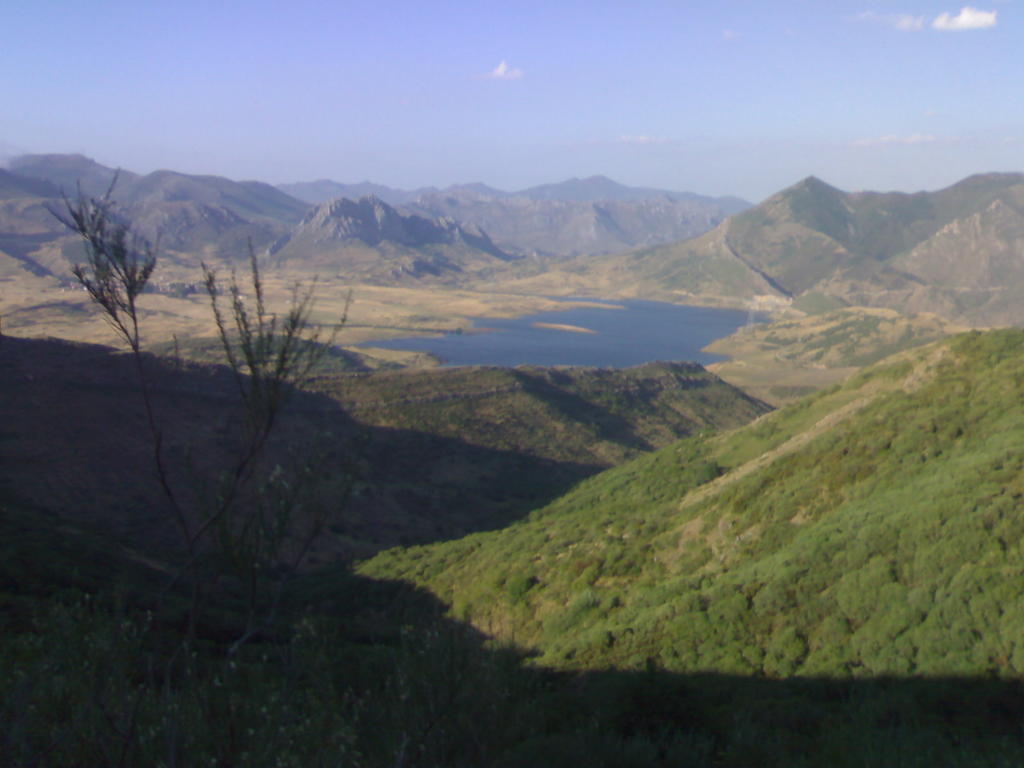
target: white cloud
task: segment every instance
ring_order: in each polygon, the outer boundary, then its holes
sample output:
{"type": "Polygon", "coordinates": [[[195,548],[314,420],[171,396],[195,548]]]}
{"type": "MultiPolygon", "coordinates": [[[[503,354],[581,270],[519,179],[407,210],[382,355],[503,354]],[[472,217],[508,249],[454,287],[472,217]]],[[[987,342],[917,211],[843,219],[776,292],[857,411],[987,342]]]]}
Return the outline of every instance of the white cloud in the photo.
{"type": "Polygon", "coordinates": [[[940,140],[935,136],[930,134],[914,134],[905,136],[895,135],[888,135],[877,137],[856,140],[851,144],[855,147],[872,147],[894,145],[915,145],[935,143],[940,140]]]}
{"type": "Polygon", "coordinates": [[[857,16],[858,20],[882,24],[901,31],[917,31],[923,29],[926,23],[925,17],[921,16],[913,16],[909,14],[880,14],[870,11],[866,11],[857,16]]]}
{"type": "Polygon", "coordinates": [[[495,69],[488,73],[485,77],[489,79],[512,80],[516,80],[522,78],[524,74],[523,70],[518,68],[510,67],[506,61],[502,60],[495,69]]]}
{"type": "Polygon", "coordinates": [[[917,17],[906,14],[900,14],[893,17],[892,22],[895,27],[902,31],[914,31],[922,29],[925,21],[924,17],[917,16],[917,17]]]}
{"type": "Polygon", "coordinates": [[[888,14],[880,14],[873,11],[865,11],[854,17],[860,21],[881,24],[902,31],[919,31],[928,26],[939,31],[954,31],[980,29],[994,27],[997,22],[997,11],[985,11],[966,5],[957,14],[943,13],[929,23],[926,17],[900,13],[888,14]]]}
{"type": "Polygon", "coordinates": [[[985,11],[966,5],[958,14],[954,16],[948,13],[943,13],[936,18],[932,24],[933,29],[945,31],[955,31],[979,29],[994,27],[997,22],[997,11],[985,11]]]}
{"type": "Polygon", "coordinates": [[[738,39],[740,37],[739,33],[732,29],[724,29],[722,32],[722,40],[726,41],[730,41],[738,39]]]}
{"type": "Polygon", "coordinates": [[[621,135],[616,141],[623,144],[641,145],[664,144],[670,143],[669,139],[662,137],[655,137],[644,135],[621,135]]]}

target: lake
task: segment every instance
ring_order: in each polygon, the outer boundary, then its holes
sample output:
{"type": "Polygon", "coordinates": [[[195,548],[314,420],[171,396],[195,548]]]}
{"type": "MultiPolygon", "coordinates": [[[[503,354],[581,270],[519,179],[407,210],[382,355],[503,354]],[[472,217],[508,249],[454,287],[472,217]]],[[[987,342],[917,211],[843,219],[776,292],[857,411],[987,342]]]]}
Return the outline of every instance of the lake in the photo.
{"type": "Polygon", "coordinates": [[[714,340],[730,335],[749,321],[747,311],[685,306],[652,301],[624,300],[554,312],[547,312],[510,319],[475,317],[472,331],[432,337],[416,337],[367,342],[362,346],[419,351],[434,355],[448,366],[471,365],[515,366],[524,364],[543,366],[566,365],[622,368],[656,360],[669,361],[691,361],[706,364],[725,358],[701,352],[702,348],[714,340]]]}

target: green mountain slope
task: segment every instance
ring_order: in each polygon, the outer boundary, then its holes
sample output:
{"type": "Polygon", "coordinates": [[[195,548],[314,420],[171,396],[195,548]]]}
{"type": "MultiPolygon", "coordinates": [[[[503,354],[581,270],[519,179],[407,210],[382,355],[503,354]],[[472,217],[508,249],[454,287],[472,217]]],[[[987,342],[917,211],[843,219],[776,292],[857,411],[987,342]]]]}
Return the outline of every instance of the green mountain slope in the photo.
{"type": "Polygon", "coordinates": [[[840,385],[720,437],[688,439],[588,480],[566,496],[510,528],[449,543],[384,553],[362,566],[366,575],[404,578],[427,587],[452,605],[455,614],[494,634],[537,649],[542,663],[579,667],[641,667],[651,661],[673,671],[711,671],[778,676],[797,674],[835,675],[938,674],[1018,675],[1024,668],[1024,523],[1019,514],[1024,482],[1020,445],[1024,437],[1024,333],[1017,331],[965,334],[885,360],[840,385]]]}
{"type": "Polygon", "coordinates": [[[1024,289],[1024,274],[1018,257],[1024,244],[1024,174],[977,174],[941,191],[910,194],[867,192],[845,193],[812,176],[776,194],[755,207],[734,215],[712,231],[691,240],[607,256],[576,259],[545,275],[522,276],[523,289],[556,290],[561,285],[576,291],[603,291],[610,295],[642,295],[680,302],[741,305],[754,301],[764,305],[793,303],[798,307],[809,300],[824,297],[835,306],[855,305],[940,314],[947,319],[977,325],[1003,325],[1024,320],[1019,297],[1024,289]]]}
{"type": "MultiPolygon", "coordinates": [[[[586,482],[530,521],[503,533],[381,558],[371,567],[414,574],[423,583],[450,584],[462,614],[495,634],[538,647],[559,666],[643,666],[643,671],[602,669],[579,675],[530,666],[456,620],[439,620],[436,599],[425,591],[324,567],[293,580],[272,623],[236,653],[234,643],[247,626],[245,607],[228,584],[206,596],[192,643],[188,584],[177,583],[168,547],[141,547],[95,526],[12,500],[42,466],[72,476],[82,465],[31,464],[62,445],[122,470],[133,447],[120,441],[133,392],[109,374],[128,361],[100,348],[4,339],[0,351],[8,399],[0,397],[0,470],[21,461],[8,489],[0,488],[0,738],[6,765],[192,764],[416,766],[703,766],[721,768],[828,766],[1006,766],[1022,764],[1023,689],[1019,680],[1019,476],[1021,333],[961,337],[890,361],[848,383],[734,433],[680,443],[586,482]],[[66,409],[28,442],[17,420],[41,409],[66,409]],[[957,675],[878,678],[872,671],[899,669],[912,652],[917,672],[956,671],[957,675]],[[101,455],[83,441],[91,417],[96,431],[116,438],[101,455]],[[826,676],[774,679],[790,669],[849,672],[847,681],[826,676]],[[668,672],[659,663],[678,669],[741,669],[740,675],[668,672]],[[121,402],[116,419],[99,405],[107,397],[121,402]],[[77,406],[87,420],[60,418],[77,406]]],[[[193,434],[225,409],[215,368],[159,368],[159,401],[193,434]]],[[[323,398],[301,396],[296,404],[308,418],[293,445],[329,419],[323,398]]],[[[147,506],[120,470],[105,485],[131,509],[147,506]]],[[[398,478],[401,442],[369,455],[398,478]]],[[[600,371],[561,386],[579,397],[600,389],[600,371]]],[[[633,375],[611,388],[612,400],[638,389],[633,375]]],[[[439,378],[419,392],[441,395],[458,381],[439,378]]],[[[68,497],[72,508],[93,502],[88,493],[68,497]]],[[[522,486],[536,476],[520,471],[522,486]]]]}
{"type": "Polygon", "coordinates": [[[910,194],[865,192],[846,194],[812,178],[777,194],[757,208],[734,217],[723,236],[755,268],[771,276],[781,290],[796,298],[813,290],[847,303],[916,311],[929,311],[975,323],[1004,323],[1018,320],[1018,310],[1007,299],[1007,295],[1019,294],[1024,278],[1016,259],[1024,229],[1024,177],[1019,174],[975,175],[939,192],[910,194]]]}

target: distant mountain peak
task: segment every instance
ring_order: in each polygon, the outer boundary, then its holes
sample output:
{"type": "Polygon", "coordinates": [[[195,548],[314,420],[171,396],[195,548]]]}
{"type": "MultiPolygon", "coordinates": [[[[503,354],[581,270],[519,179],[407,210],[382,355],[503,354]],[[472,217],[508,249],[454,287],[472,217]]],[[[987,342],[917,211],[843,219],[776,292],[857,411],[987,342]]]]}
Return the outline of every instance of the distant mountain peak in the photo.
{"type": "Polygon", "coordinates": [[[63,190],[65,194],[74,195],[80,189],[82,193],[92,196],[98,196],[105,193],[116,175],[119,180],[119,186],[130,182],[138,178],[137,174],[104,166],[92,159],[81,154],[51,154],[27,154],[11,158],[8,163],[8,168],[16,174],[46,181],[63,190]]]}
{"type": "Polygon", "coordinates": [[[79,153],[64,154],[60,153],[41,153],[37,154],[27,154],[16,156],[9,161],[12,168],[31,166],[42,164],[63,167],[103,167],[93,159],[79,153]]]}
{"type": "Polygon", "coordinates": [[[779,194],[785,194],[789,192],[803,190],[821,192],[825,192],[835,194],[844,194],[841,190],[829,184],[820,178],[814,175],[809,175],[790,187],[787,188],[779,194]]]}
{"type": "Polygon", "coordinates": [[[462,226],[450,217],[428,218],[412,213],[403,213],[372,193],[355,200],[344,198],[335,198],[310,210],[293,233],[293,238],[307,238],[319,243],[359,240],[367,246],[375,247],[385,242],[411,248],[419,248],[429,245],[462,243],[491,255],[506,259],[511,257],[498,248],[481,228],[462,226]]]}
{"type": "MultiPolygon", "coordinates": [[[[515,194],[537,200],[564,200],[576,202],[591,202],[635,198],[638,192],[603,175],[594,175],[583,179],[575,177],[559,183],[547,184],[529,188],[515,194]]],[[[650,197],[650,190],[639,190],[641,196],[650,197]]]]}
{"type": "Polygon", "coordinates": [[[628,189],[629,187],[603,174],[597,174],[575,180],[588,185],[608,187],[618,189],[628,189]]]}

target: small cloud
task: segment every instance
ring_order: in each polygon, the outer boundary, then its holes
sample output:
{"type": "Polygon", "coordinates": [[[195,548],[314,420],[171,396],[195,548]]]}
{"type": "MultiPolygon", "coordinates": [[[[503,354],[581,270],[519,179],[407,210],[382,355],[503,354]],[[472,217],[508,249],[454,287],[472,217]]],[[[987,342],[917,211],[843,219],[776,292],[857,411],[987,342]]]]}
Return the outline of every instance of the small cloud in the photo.
{"type": "Polygon", "coordinates": [[[730,41],[738,39],[741,35],[733,29],[723,29],[721,39],[725,41],[730,41]]]}
{"type": "Polygon", "coordinates": [[[936,143],[940,140],[935,136],[930,134],[914,134],[905,136],[895,135],[887,135],[879,137],[860,139],[852,142],[852,146],[860,148],[897,145],[915,145],[936,143]]]}
{"type": "Polygon", "coordinates": [[[523,70],[518,68],[510,67],[506,61],[502,60],[495,68],[485,76],[487,79],[510,80],[516,80],[522,78],[524,74],[523,70]]]}
{"type": "Polygon", "coordinates": [[[925,21],[924,17],[917,16],[917,17],[905,14],[901,14],[894,17],[892,22],[896,29],[903,31],[914,31],[922,29],[925,21]]]}
{"type": "Polygon", "coordinates": [[[942,13],[933,21],[932,26],[935,30],[950,31],[974,30],[994,27],[997,22],[997,11],[983,11],[967,5],[955,16],[948,13],[942,13]]]}
{"type": "Polygon", "coordinates": [[[857,19],[867,22],[882,24],[900,31],[917,31],[923,29],[926,23],[925,17],[921,16],[913,16],[909,14],[879,14],[871,11],[867,11],[858,15],[857,19]]]}
{"type": "Polygon", "coordinates": [[[655,137],[644,135],[621,135],[615,141],[622,144],[641,145],[668,144],[670,140],[663,137],[655,137]]]}

